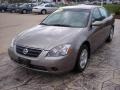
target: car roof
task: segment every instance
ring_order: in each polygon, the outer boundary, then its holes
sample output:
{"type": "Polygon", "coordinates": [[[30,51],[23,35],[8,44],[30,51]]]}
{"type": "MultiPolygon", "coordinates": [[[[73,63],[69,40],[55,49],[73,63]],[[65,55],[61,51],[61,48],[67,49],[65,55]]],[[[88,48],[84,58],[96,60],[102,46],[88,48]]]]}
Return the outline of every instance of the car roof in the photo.
{"type": "Polygon", "coordinates": [[[62,7],[62,9],[86,9],[90,10],[96,8],[96,7],[100,7],[102,6],[92,5],[78,4],[80,5],[68,6],[62,7]]]}

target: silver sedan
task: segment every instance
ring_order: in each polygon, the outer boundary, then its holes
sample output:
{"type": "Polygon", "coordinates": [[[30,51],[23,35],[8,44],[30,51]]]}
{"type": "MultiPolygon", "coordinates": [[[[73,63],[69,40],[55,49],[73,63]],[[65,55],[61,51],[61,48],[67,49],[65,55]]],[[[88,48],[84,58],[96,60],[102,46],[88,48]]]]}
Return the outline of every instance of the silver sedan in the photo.
{"type": "Polygon", "coordinates": [[[55,4],[49,3],[44,3],[38,6],[33,7],[32,11],[33,13],[37,13],[40,14],[38,13],[43,14],[51,13],[58,9],[58,8],[55,4]]]}
{"type": "Polygon", "coordinates": [[[13,39],[11,44],[8,50],[10,58],[19,65],[34,70],[53,73],[61,73],[70,71],[74,69],[79,72],[83,72],[86,67],[91,54],[93,52],[105,41],[109,42],[112,41],[113,36],[114,32],[114,19],[112,15],[104,8],[100,6],[82,5],[78,5],[76,6],[69,6],[61,8],[60,8],[56,11],[50,15],[38,25],[32,28],[21,33],[16,37],[13,39]]]}

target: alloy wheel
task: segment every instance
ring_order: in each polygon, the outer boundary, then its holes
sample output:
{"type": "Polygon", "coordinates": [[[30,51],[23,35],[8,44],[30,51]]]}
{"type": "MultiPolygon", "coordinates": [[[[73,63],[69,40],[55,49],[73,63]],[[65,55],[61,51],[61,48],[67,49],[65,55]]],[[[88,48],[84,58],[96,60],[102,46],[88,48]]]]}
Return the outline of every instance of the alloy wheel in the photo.
{"type": "Polygon", "coordinates": [[[80,60],[79,64],[82,69],[84,69],[87,63],[88,59],[88,51],[85,49],[83,49],[79,58],[80,60]]]}
{"type": "Polygon", "coordinates": [[[46,10],[42,10],[42,14],[45,15],[46,14],[46,10]]]}
{"type": "Polygon", "coordinates": [[[28,12],[25,10],[23,10],[23,14],[26,14],[28,12]]]}
{"type": "Polygon", "coordinates": [[[2,9],[2,13],[6,12],[4,11],[6,10],[2,9]]]}

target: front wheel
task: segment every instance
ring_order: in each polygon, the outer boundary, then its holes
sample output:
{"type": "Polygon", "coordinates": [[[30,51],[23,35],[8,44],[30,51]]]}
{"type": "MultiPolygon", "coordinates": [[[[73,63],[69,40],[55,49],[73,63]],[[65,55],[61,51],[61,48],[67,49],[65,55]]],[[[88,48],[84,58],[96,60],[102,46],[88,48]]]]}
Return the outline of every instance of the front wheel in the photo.
{"type": "Polygon", "coordinates": [[[46,10],[42,10],[41,12],[44,16],[47,12],[46,10]]]}
{"type": "Polygon", "coordinates": [[[0,11],[3,13],[6,11],[3,9],[0,11]]]}
{"type": "Polygon", "coordinates": [[[88,61],[89,54],[87,45],[83,45],[80,49],[79,53],[78,54],[77,60],[76,67],[77,72],[81,72],[84,71],[85,67],[86,68],[88,61]]]}
{"type": "Polygon", "coordinates": [[[23,14],[27,14],[27,10],[23,10],[22,12],[23,14]]]}
{"type": "Polygon", "coordinates": [[[107,42],[111,42],[113,38],[114,32],[114,28],[111,28],[109,36],[107,39],[107,42]]]}

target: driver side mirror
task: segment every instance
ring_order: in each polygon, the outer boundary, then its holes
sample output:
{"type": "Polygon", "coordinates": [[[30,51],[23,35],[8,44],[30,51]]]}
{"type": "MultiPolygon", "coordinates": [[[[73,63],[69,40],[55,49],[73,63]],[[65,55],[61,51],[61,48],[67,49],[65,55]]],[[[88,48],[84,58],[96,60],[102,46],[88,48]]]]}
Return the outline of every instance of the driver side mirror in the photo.
{"type": "Polygon", "coordinates": [[[96,21],[92,23],[92,26],[99,26],[103,24],[103,22],[101,21],[96,21]]]}
{"type": "Polygon", "coordinates": [[[103,24],[103,19],[104,19],[106,18],[102,16],[102,17],[96,19],[92,22],[92,26],[98,26],[103,24]]]}
{"type": "Polygon", "coordinates": [[[103,16],[99,18],[95,18],[94,21],[101,21],[105,19],[105,17],[103,16]]]}

